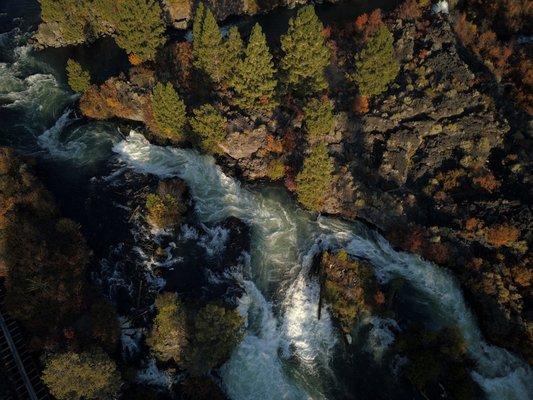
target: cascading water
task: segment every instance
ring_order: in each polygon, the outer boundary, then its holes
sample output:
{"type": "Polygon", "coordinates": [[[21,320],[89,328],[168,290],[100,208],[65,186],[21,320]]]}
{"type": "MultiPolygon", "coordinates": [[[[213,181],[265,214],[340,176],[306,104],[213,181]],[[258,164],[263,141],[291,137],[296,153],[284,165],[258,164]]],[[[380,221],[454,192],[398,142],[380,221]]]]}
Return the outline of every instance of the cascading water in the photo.
{"type": "MultiPolygon", "coordinates": [[[[242,276],[236,276],[247,293],[241,299],[239,309],[247,319],[247,334],[230,359],[219,371],[230,398],[237,400],[298,399],[318,399],[335,398],[328,386],[334,385],[335,377],[330,368],[340,339],[336,334],[327,311],[317,320],[318,282],[308,272],[314,255],[321,250],[345,248],[349,254],[370,260],[374,266],[376,276],[384,283],[397,276],[407,279],[432,307],[432,318],[437,325],[458,325],[466,339],[470,354],[477,364],[472,374],[490,399],[526,400],[533,391],[533,376],[529,366],[505,350],[488,344],[483,340],[472,314],[464,302],[459,286],[451,274],[410,254],[394,251],[384,239],[357,223],[348,223],[320,216],[315,222],[278,191],[269,189],[254,191],[241,187],[238,182],[223,174],[211,158],[190,150],[167,148],[150,145],[142,135],[132,132],[126,139],[119,142],[114,125],[97,123],[79,124],[65,108],[75,98],[60,82],[53,70],[46,64],[33,57],[30,47],[26,45],[27,35],[16,29],[0,35],[0,55],[5,62],[0,62],[0,112],[4,125],[0,127],[1,139],[9,138],[9,143],[34,153],[36,141],[57,162],[68,162],[82,170],[111,156],[114,152],[123,165],[143,173],[166,177],[178,176],[187,182],[195,201],[196,213],[208,232],[211,224],[230,216],[238,217],[252,226],[252,243],[248,265],[242,276]],[[18,137],[30,138],[21,142],[18,137]]],[[[394,320],[374,318],[366,321],[372,328],[365,346],[377,361],[394,340],[394,333],[398,328],[394,320]]],[[[154,362],[149,362],[139,374],[139,379],[168,386],[173,378],[158,369],[154,362]]],[[[141,334],[123,320],[123,342],[125,353],[135,353],[141,334]]],[[[204,238],[204,244],[216,257],[217,246],[223,242],[223,232],[214,230],[204,238]]],[[[108,176],[110,181],[121,178],[122,168],[108,176]]],[[[182,237],[198,235],[189,229],[182,232],[182,237]]],[[[122,277],[116,276],[116,287],[120,286],[122,277]]]]}
{"type": "Polygon", "coordinates": [[[457,324],[466,340],[470,355],[478,363],[472,375],[491,399],[510,399],[525,400],[533,390],[533,375],[528,365],[504,350],[484,342],[471,312],[466,305],[458,284],[449,272],[410,254],[396,251],[380,236],[367,230],[360,224],[342,222],[332,218],[320,217],[316,223],[290,205],[264,198],[258,193],[244,189],[235,181],[222,173],[211,158],[189,150],[166,148],[152,145],[140,134],[132,132],[127,139],[114,146],[114,150],[122,161],[138,171],[163,177],[178,176],[187,182],[195,199],[197,215],[206,222],[219,220],[230,215],[241,218],[252,225],[251,281],[244,281],[249,303],[248,308],[249,334],[222,370],[222,376],[231,395],[236,399],[309,398],[325,398],[318,376],[325,373],[331,349],[336,339],[327,316],[318,322],[315,316],[317,300],[316,283],[306,274],[312,255],[322,248],[345,248],[349,254],[370,260],[374,266],[376,275],[383,283],[398,275],[405,278],[433,303],[435,310],[435,321],[443,326],[457,324]],[[263,289],[272,298],[268,303],[258,288],[263,289]],[[271,293],[273,281],[281,290],[271,293]],[[277,397],[271,394],[275,387],[281,390],[277,397]],[[292,373],[287,366],[289,362],[292,367],[292,373]]]}

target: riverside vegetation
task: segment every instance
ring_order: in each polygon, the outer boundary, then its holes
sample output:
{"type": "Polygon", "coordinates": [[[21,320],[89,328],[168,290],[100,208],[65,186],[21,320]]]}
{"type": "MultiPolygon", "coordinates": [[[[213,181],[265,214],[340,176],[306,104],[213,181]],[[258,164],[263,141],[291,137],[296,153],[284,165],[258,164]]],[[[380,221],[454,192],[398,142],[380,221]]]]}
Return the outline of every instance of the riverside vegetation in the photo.
{"type": "MultiPolygon", "coordinates": [[[[206,4],[148,0],[103,1],[41,0],[42,22],[36,35],[37,42],[64,45],[79,44],[110,35],[129,57],[130,71],[98,85],[75,59],[65,65],[70,88],[80,93],[79,108],[89,119],[119,118],[145,124],[147,137],[155,143],[194,147],[215,157],[218,163],[245,180],[280,181],[306,210],[370,222],[395,245],[450,269],[460,281],[489,340],[519,353],[532,362],[530,236],[530,139],[526,127],[531,108],[530,43],[520,48],[514,38],[530,34],[527,19],[532,15],[526,1],[496,1],[491,5],[464,0],[450,15],[433,15],[431,1],[405,0],[390,14],[374,11],[344,25],[324,26],[311,5],[299,6],[279,41],[270,39],[259,23],[245,33],[233,26],[223,35],[217,21],[225,13],[206,4]],[[171,15],[183,14],[192,24],[192,42],[169,42],[165,32],[171,15]]],[[[7,311],[32,333],[31,347],[43,354],[43,380],[57,399],[110,399],[135,387],[126,367],[114,360],[120,340],[116,308],[93,290],[88,278],[91,253],[78,224],[63,218],[50,194],[36,178],[29,162],[7,150],[0,151],[0,205],[0,271],[5,278],[7,311]]],[[[222,296],[192,298],[164,290],[155,297],[144,341],[157,361],[185,373],[186,378],[180,385],[179,394],[193,398],[197,386],[207,388],[206,398],[224,398],[213,377],[243,339],[244,319],[222,296]]],[[[399,374],[420,398],[483,398],[480,388],[469,372],[474,363],[459,330],[453,326],[437,329],[427,326],[403,329],[387,355],[406,357],[399,374]]],[[[350,337],[364,318],[391,314],[397,288],[377,282],[370,263],[342,251],[323,251],[318,262],[322,297],[343,337],[350,337]]],[[[138,206],[150,227],[177,232],[187,219],[190,203],[184,183],[161,180],[138,206]]]]}

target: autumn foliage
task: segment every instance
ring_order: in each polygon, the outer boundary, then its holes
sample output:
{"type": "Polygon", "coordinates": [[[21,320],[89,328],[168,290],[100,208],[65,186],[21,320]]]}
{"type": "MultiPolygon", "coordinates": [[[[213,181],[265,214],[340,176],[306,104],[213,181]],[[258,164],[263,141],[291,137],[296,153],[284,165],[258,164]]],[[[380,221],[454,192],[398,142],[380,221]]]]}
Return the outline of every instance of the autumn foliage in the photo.
{"type": "Polygon", "coordinates": [[[485,235],[487,242],[491,245],[495,247],[500,247],[509,245],[515,243],[518,239],[520,235],[520,230],[513,226],[509,224],[501,224],[487,228],[485,235]]]}

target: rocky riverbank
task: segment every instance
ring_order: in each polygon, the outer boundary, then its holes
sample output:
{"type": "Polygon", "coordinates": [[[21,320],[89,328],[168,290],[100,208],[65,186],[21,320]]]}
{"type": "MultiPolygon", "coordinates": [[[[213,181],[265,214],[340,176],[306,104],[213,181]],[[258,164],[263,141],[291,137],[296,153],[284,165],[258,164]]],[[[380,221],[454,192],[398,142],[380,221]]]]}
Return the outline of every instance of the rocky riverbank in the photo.
{"type": "MultiPolygon", "coordinates": [[[[525,115],[503,106],[501,90],[490,71],[480,65],[458,40],[453,28],[455,16],[435,15],[428,12],[420,16],[399,18],[391,13],[386,22],[394,36],[396,56],[401,66],[400,74],[389,90],[373,99],[368,111],[354,108],[349,86],[343,77],[342,52],[349,46],[341,28],[332,31],[328,42],[339,47],[338,60],[329,68],[328,73],[335,109],[333,129],[324,137],[336,166],[334,180],[322,206],[321,212],[350,219],[361,219],[379,229],[394,245],[454,270],[478,315],[485,333],[491,341],[520,353],[531,361],[533,332],[528,309],[531,296],[530,241],[531,213],[529,201],[531,179],[528,174],[530,137],[525,115]]],[[[246,180],[282,180],[290,192],[295,189],[294,177],[308,149],[303,132],[301,111],[297,105],[277,110],[274,118],[259,122],[227,110],[228,126],[225,140],[220,143],[219,162],[229,171],[246,180]]],[[[80,100],[81,112],[92,118],[103,119],[116,117],[145,123],[150,132],[146,135],[156,143],[182,146],[182,142],[161,134],[154,122],[150,93],[158,76],[173,77],[184,89],[199,84],[191,78],[191,46],[187,43],[170,43],[157,64],[132,67],[128,75],[112,78],[99,87],[93,85],[80,100]]],[[[224,5],[224,13],[218,13],[215,5],[214,12],[220,20],[238,12],[224,5]]]]}

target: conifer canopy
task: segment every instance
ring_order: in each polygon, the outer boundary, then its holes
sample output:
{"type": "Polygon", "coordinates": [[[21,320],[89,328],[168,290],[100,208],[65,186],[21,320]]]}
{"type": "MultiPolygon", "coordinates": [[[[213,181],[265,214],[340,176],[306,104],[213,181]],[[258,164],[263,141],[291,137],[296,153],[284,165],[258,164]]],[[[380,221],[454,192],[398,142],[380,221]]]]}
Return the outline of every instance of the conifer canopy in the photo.
{"type": "Polygon", "coordinates": [[[323,33],[323,25],[316,15],[312,4],[299,9],[296,17],[290,19],[288,31],[281,39],[281,47],[284,54],[281,61],[284,83],[289,91],[303,97],[311,95],[327,88],[325,69],[330,63],[330,50],[326,45],[323,33]]]}
{"type": "Polygon", "coordinates": [[[332,159],[329,157],[327,148],[324,143],[320,143],[312,148],[310,154],[304,161],[302,169],[296,178],[296,191],[299,202],[312,211],[320,211],[324,203],[325,197],[331,186],[334,168],[332,159]]]}
{"type": "Polygon", "coordinates": [[[311,139],[321,139],[328,134],[329,134],[333,127],[334,118],[333,117],[333,106],[330,100],[325,96],[321,98],[314,98],[308,101],[308,102],[304,108],[304,125],[306,132],[311,139]]]}
{"type": "Polygon", "coordinates": [[[224,140],[226,135],[227,119],[223,116],[211,104],[205,104],[193,111],[194,116],[191,119],[190,124],[193,132],[201,147],[206,151],[213,153],[219,153],[222,151],[218,145],[224,140]]]}
{"type": "Polygon", "coordinates": [[[383,24],[371,38],[360,52],[355,57],[355,72],[348,77],[358,86],[360,94],[364,96],[374,96],[380,94],[386,90],[388,85],[395,79],[398,74],[400,67],[398,62],[394,56],[393,41],[393,37],[391,33],[385,25],[383,24]]]}
{"type": "Polygon", "coordinates": [[[181,137],[186,121],[186,110],[185,105],[174,88],[171,83],[164,84],[158,83],[155,87],[152,94],[152,108],[155,121],[160,131],[167,136],[174,137],[181,137]]]}
{"type": "Polygon", "coordinates": [[[271,112],[276,105],[275,96],[277,81],[275,77],[275,69],[265,36],[259,24],[255,24],[250,36],[247,46],[244,52],[244,58],[238,64],[232,80],[231,85],[235,93],[234,103],[243,110],[249,113],[264,112],[271,112]]]}
{"type": "Polygon", "coordinates": [[[220,84],[227,75],[227,69],[226,50],[219,27],[212,11],[202,3],[199,3],[195,13],[193,24],[193,49],[194,67],[206,74],[209,79],[215,84],[220,84]]]}
{"type": "Polygon", "coordinates": [[[142,61],[145,61],[154,59],[158,48],[164,44],[165,40],[164,36],[165,28],[161,13],[162,11],[158,2],[151,0],[124,0],[117,3],[116,34],[115,40],[119,46],[125,50],[129,54],[133,54],[142,61]]]}
{"type": "Polygon", "coordinates": [[[91,83],[91,78],[89,72],[83,69],[81,65],[77,62],[71,59],[68,59],[66,68],[68,84],[74,92],[82,93],[86,91],[90,87],[91,83]]]}

